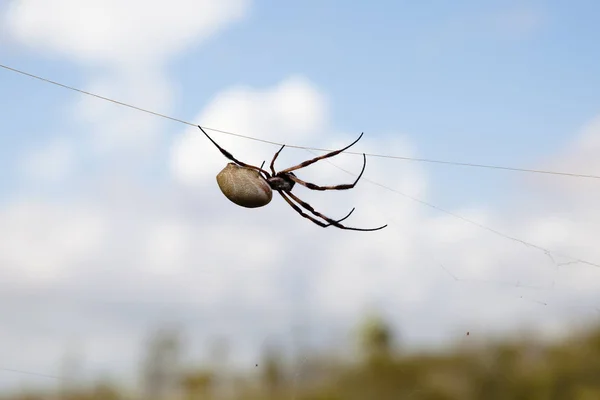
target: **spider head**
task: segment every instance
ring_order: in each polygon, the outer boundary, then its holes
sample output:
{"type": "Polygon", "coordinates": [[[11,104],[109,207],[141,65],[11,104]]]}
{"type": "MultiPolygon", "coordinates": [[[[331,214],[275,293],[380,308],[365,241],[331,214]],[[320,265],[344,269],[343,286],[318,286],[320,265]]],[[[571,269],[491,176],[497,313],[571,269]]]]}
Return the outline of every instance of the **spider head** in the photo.
{"type": "Polygon", "coordinates": [[[293,172],[284,173],[278,174],[266,180],[273,190],[291,191],[295,184],[293,180],[289,178],[289,175],[295,176],[293,172]]]}

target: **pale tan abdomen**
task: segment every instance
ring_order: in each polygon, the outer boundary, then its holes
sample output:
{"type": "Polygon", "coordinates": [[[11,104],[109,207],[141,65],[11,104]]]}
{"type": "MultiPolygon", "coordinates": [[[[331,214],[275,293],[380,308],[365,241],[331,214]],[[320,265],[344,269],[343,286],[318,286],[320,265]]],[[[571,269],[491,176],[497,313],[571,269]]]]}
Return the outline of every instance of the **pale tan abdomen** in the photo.
{"type": "Polygon", "coordinates": [[[233,163],[229,163],[216,177],[219,186],[223,194],[232,202],[240,206],[248,208],[254,208],[261,207],[268,204],[272,198],[272,191],[269,185],[263,177],[254,169],[243,167],[233,163]]]}

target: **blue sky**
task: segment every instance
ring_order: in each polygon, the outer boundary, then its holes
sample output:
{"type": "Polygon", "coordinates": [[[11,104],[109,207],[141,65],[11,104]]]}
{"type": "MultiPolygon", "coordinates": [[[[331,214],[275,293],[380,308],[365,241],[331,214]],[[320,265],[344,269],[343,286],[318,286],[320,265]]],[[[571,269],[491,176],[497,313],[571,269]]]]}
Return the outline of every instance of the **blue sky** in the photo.
{"type": "MultiPolygon", "coordinates": [[[[598,29],[594,16],[600,6],[592,1],[556,4],[535,2],[378,2],[376,8],[364,2],[347,7],[343,1],[327,1],[293,6],[279,2],[258,3],[252,18],[209,43],[203,50],[192,52],[173,67],[174,76],[191,77],[183,83],[186,92],[179,110],[185,116],[186,104],[191,108],[231,81],[254,85],[270,84],[291,73],[302,73],[323,87],[331,98],[335,126],[350,131],[365,131],[371,135],[406,133],[417,143],[419,156],[446,160],[530,167],[541,157],[557,151],[572,139],[583,123],[597,113],[600,57],[594,50],[598,29]],[[497,14],[519,14],[523,9],[541,20],[513,38],[510,26],[502,26],[497,33],[490,26],[497,14]],[[211,76],[210,82],[200,76],[211,76]]],[[[451,206],[475,197],[487,202],[500,195],[496,180],[506,184],[518,176],[504,172],[471,170],[459,167],[435,166],[431,169],[437,178],[433,191],[451,206]]]]}
{"type": "MultiPolygon", "coordinates": [[[[0,236],[0,264],[6,265],[5,282],[20,282],[5,302],[31,316],[4,339],[7,351],[37,340],[38,325],[54,317],[60,327],[41,344],[39,358],[8,354],[11,368],[50,372],[62,345],[70,340],[69,326],[77,326],[84,337],[89,329],[91,355],[104,367],[124,368],[135,361],[118,359],[142,335],[140,325],[149,326],[165,314],[149,305],[161,300],[179,310],[182,318],[201,320],[203,315],[222,315],[233,336],[249,327],[238,321],[261,321],[248,336],[262,337],[279,309],[294,308],[314,319],[349,326],[368,305],[383,304],[412,341],[444,342],[464,326],[505,329],[534,321],[550,333],[570,318],[585,317],[600,304],[598,268],[558,269],[541,253],[498,237],[364,183],[349,192],[320,194],[298,188],[298,193],[327,213],[344,215],[351,206],[358,207],[349,225],[391,225],[380,233],[360,237],[318,228],[303,220],[277,198],[267,207],[250,212],[231,205],[216,188],[214,177],[227,161],[194,129],[106,104],[54,86],[0,69],[0,236]],[[441,262],[458,277],[493,282],[557,282],[565,287],[532,294],[516,287],[501,290],[478,283],[460,286],[438,267],[441,262]],[[542,298],[554,307],[521,301],[521,296],[542,298]],[[61,162],[57,179],[38,178],[61,162]],[[87,301],[110,305],[97,315],[87,301]],[[31,291],[39,295],[40,305],[28,297],[31,291]],[[43,317],[46,304],[56,315],[43,317]],[[580,314],[567,308],[577,303],[580,314]]],[[[77,23],[91,2],[64,0],[51,12],[44,12],[45,0],[17,0],[12,15],[0,7],[0,22],[9,16],[0,40],[0,63],[86,90],[100,88],[100,94],[204,125],[291,144],[333,148],[366,134],[354,150],[463,162],[600,174],[595,149],[574,147],[584,127],[600,114],[600,56],[597,50],[599,2],[471,1],[376,2],[308,1],[300,3],[251,0],[179,1],[137,9],[135,3],[106,2],[106,18],[77,23]],[[215,20],[215,31],[197,29],[215,20]]],[[[594,182],[530,176],[512,172],[369,158],[365,176],[522,239],[600,263],[600,255],[594,242],[600,221],[594,182]],[[552,202],[560,195],[569,197],[564,205],[552,202]]],[[[215,134],[216,139],[245,161],[269,157],[277,148],[215,134]]],[[[311,181],[348,179],[326,165],[302,172],[311,181]]],[[[286,149],[279,166],[308,157],[305,152],[286,149]]],[[[339,164],[356,171],[358,157],[339,158],[339,164]]],[[[204,325],[191,325],[202,339],[204,325]]],[[[600,138],[599,124],[588,136],[600,138]]]]}
{"type": "MultiPolygon", "coordinates": [[[[324,89],[331,101],[333,126],[351,132],[365,131],[368,135],[406,133],[415,142],[421,157],[447,160],[528,167],[567,144],[584,122],[594,116],[598,103],[600,57],[594,48],[598,30],[594,16],[600,6],[595,2],[527,2],[515,1],[405,2],[380,1],[375,7],[365,2],[348,5],[342,1],[310,2],[299,5],[266,1],[255,3],[248,18],[209,40],[205,46],[187,52],[169,62],[170,79],[178,86],[181,95],[173,112],[177,116],[189,118],[218,91],[231,84],[258,86],[273,84],[289,74],[302,74],[324,89]],[[523,14],[534,20],[521,29],[512,27],[510,22],[523,14]],[[508,21],[494,29],[494,20],[503,17],[508,21]]],[[[17,155],[14,150],[43,139],[45,131],[31,118],[32,112],[44,122],[44,128],[65,129],[56,121],[61,101],[77,95],[4,71],[1,77],[4,92],[11,95],[2,112],[5,129],[27,131],[27,135],[2,135],[3,158],[17,155]]],[[[502,187],[518,176],[511,173],[474,170],[460,167],[430,166],[435,181],[433,194],[449,206],[478,199],[484,203],[501,197],[502,187]]],[[[10,46],[3,51],[6,63],[73,85],[82,84],[82,73],[72,64],[40,57],[10,46]]],[[[3,177],[11,181],[5,165],[3,177]]]]}

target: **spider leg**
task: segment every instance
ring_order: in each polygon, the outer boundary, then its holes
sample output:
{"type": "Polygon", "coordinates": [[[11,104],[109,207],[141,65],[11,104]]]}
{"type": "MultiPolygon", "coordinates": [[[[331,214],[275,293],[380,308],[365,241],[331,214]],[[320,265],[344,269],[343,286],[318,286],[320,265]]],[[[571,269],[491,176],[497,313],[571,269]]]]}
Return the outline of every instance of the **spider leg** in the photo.
{"type": "MultiPolygon", "coordinates": [[[[265,161],[263,161],[260,167],[262,171],[262,169],[265,163],[265,161]]],[[[264,175],[260,175],[264,177],[262,178],[265,178],[265,180],[269,178],[269,176],[267,176],[263,174],[264,175]]],[[[260,171],[261,173],[263,172],[261,171],[260,171]]]]}
{"type": "MultiPolygon", "coordinates": [[[[385,228],[388,224],[375,228],[359,228],[347,227],[339,223],[341,220],[336,221],[322,214],[317,211],[309,204],[303,201],[291,192],[286,192],[286,195],[289,196],[303,207],[308,210],[313,214],[321,218],[330,224],[325,226],[333,225],[338,228],[346,230],[363,231],[374,231],[379,230],[385,228]]],[[[354,211],[354,207],[351,212],[343,219],[345,219],[354,211]]],[[[279,193],[283,196],[282,192],[279,193]]],[[[290,203],[290,201],[287,202],[290,203]]]]}
{"type": "MultiPolygon", "coordinates": [[[[354,212],[355,208],[353,207],[351,211],[344,217],[343,218],[336,221],[337,222],[339,223],[340,222],[345,220],[354,212]]],[[[330,223],[328,226],[331,225],[330,223]]]]}
{"type": "MultiPolygon", "coordinates": [[[[327,224],[323,223],[323,222],[318,220],[303,212],[302,209],[286,196],[286,195],[283,191],[279,190],[278,192],[291,207],[303,217],[324,228],[329,226],[334,225],[348,218],[353,212],[354,208],[344,217],[341,219],[336,221],[334,220],[330,220],[331,222],[327,224]]],[[[290,194],[289,192],[286,194],[290,194]]]]}
{"type": "Polygon", "coordinates": [[[276,174],[276,172],[274,168],[274,163],[277,158],[279,154],[283,149],[285,147],[285,143],[275,154],[271,162],[270,167],[271,171],[274,177],[276,174]]]}
{"type": "Polygon", "coordinates": [[[280,171],[280,173],[284,173],[293,171],[298,169],[303,168],[316,162],[323,159],[327,158],[332,157],[346,150],[352,146],[360,140],[364,133],[360,133],[362,134],[353,142],[349,145],[339,150],[333,151],[324,155],[316,157],[312,159],[303,162],[295,166],[288,168],[284,170],[280,171]]]}
{"type": "Polygon", "coordinates": [[[315,190],[323,191],[328,190],[341,190],[352,189],[357,183],[362,176],[366,166],[366,156],[367,155],[363,154],[364,161],[362,169],[356,180],[351,184],[345,184],[325,186],[321,186],[308,182],[302,180],[291,174],[286,176],[293,181],[310,189],[315,190]]]}
{"type": "Polygon", "coordinates": [[[268,177],[270,177],[269,173],[261,168],[252,165],[246,164],[238,160],[230,153],[217,144],[202,128],[202,127],[198,125],[198,127],[205,135],[220,151],[223,155],[240,166],[250,168],[258,171],[263,173],[264,174],[268,177]]]}

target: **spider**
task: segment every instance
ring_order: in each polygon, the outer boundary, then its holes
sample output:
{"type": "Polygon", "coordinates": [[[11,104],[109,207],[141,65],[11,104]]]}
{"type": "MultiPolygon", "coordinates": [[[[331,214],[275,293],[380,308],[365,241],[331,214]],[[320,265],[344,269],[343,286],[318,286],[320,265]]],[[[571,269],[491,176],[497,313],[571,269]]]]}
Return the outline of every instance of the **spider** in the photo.
{"type": "Polygon", "coordinates": [[[276,152],[270,164],[271,174],[262,168],[265,162],[259,167],[246,164],[238,160],[230,153],[218,145],[198,124],[199,128],[204,134],[220,151],[226,157],[233,162],[228,164],[217,176],[217,182],[222,193],[231,201],[240,206],[248,208],[255,208],[265,206],[271,202],[273,190],[278,192],[285,201],[298,213],[303,217],[324,228],[332,225],[340,229],[359,231],[375,231],[385,228],[388,224],[375,228],[355,228],[345,226],[339,223],[349,217],[353,213],[354,207],[343,219],[335,220],[330,218],[317,211],[313,207],[296,196],[291,191],[296,183],[313,190],[323,191],[328,190],[343,190],[352,189],[361,177],[366,167],[366,156],[363,152],[363,167],[358,177],[354,183],[329,186],[321,186],[301,180],[292,171],[306,167],[320,160],[334,156],[346,150],[359,141],[363,133],[352,143],[346,147],[306,161],[278,172],[274,168],[274,163],[278,156],[285,146],[285,144],[276,152]],[[325,223],[304,212],[298,205],[317,217],[324,219],[325,223]]]}

